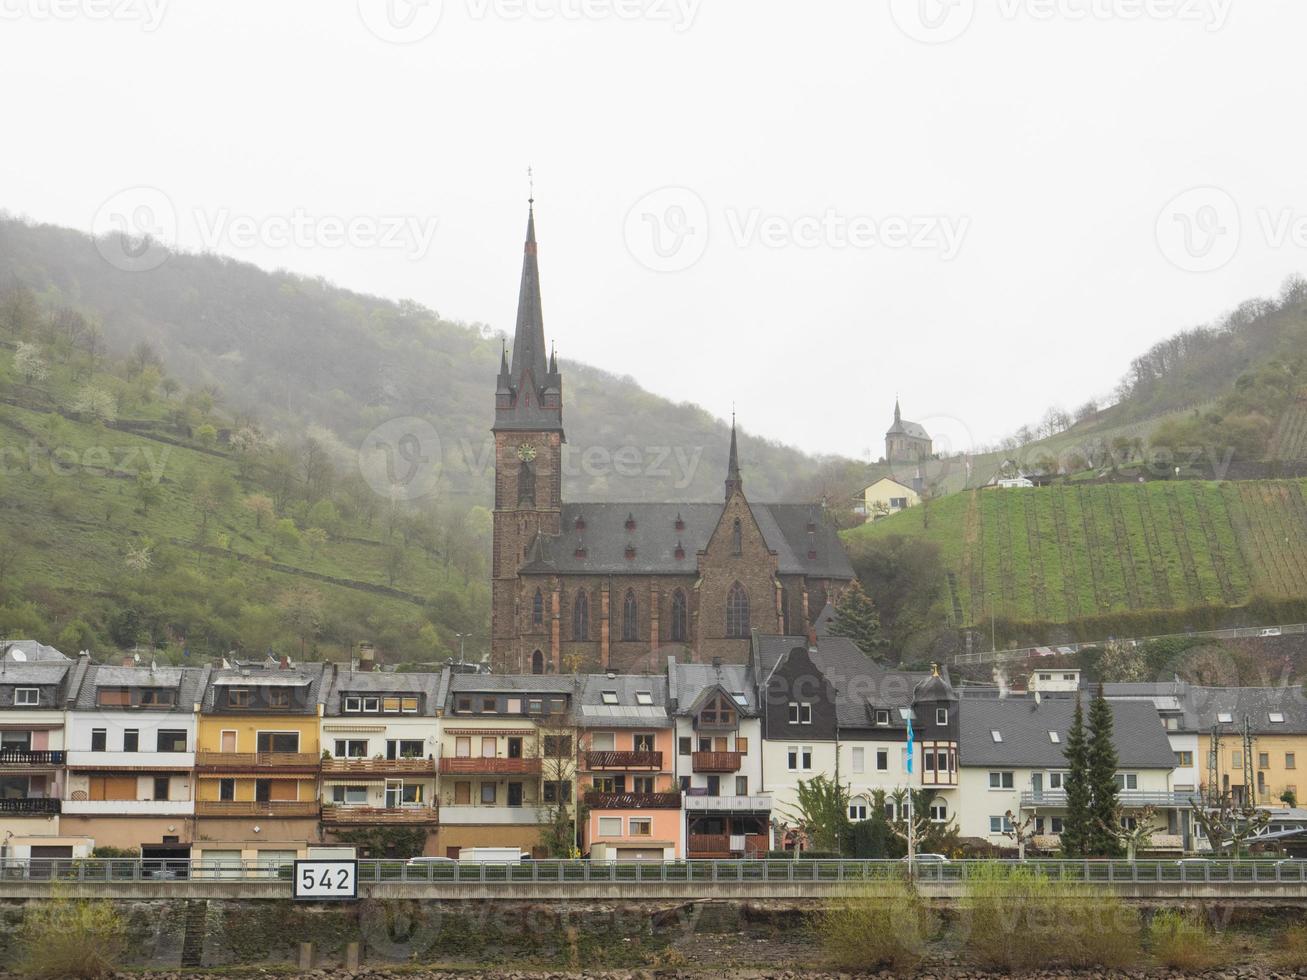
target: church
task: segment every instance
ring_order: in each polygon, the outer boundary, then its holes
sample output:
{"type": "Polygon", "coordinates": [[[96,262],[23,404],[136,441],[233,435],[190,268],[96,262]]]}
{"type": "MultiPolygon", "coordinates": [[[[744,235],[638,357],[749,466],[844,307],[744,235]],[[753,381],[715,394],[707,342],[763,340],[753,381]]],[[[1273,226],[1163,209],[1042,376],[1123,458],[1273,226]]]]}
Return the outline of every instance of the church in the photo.
{"type": "Polygon", "coordinates": [[[529,213],[514,339],[502,358],[495,391],[491,666],[496,673],[644,672],[664,670],[669,654],[681,661],[747,663],[752,634],[805,636],[820,613],[855,576],[837,534],[814,504],[752,504],[746,497],[733,422],[722,501],[699,503],[565,503],[562,490],[563,386],[555,355],[546,353],[533,205],[529,213]]]}

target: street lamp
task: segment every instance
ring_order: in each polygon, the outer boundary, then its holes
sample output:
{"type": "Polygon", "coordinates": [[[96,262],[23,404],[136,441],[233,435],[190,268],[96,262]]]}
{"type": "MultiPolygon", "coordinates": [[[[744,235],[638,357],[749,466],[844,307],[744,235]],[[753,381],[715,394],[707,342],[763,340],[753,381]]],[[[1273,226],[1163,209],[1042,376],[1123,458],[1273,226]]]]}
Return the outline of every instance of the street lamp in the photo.
{"type": "Polygon", "coordinates": [[[459,639],[459,661],[460,665],[464,663],[464,640],[473,635],[466,633],[457,633],[453,634],[459,639]]]}
{"type": "Polygon", "coordinates": [[[991,652],[996,652],[995,610],[993,600],[994,597],[992,592],[987,593],[989,603],[989,607],[991,623],[991,652]]]}

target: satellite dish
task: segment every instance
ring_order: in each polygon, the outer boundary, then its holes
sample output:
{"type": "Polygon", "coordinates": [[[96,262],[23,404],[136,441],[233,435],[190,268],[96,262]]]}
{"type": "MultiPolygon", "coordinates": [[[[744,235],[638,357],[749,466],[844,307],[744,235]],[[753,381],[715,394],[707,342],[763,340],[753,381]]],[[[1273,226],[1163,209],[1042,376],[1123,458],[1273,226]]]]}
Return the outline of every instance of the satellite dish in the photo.
{"type": "Polygon", "coordinates": [[[27,656],[24,651],[15,649],[10,649],[10,655],[13,661],[18,662],[24,662],[27,660],[27,656]]]}

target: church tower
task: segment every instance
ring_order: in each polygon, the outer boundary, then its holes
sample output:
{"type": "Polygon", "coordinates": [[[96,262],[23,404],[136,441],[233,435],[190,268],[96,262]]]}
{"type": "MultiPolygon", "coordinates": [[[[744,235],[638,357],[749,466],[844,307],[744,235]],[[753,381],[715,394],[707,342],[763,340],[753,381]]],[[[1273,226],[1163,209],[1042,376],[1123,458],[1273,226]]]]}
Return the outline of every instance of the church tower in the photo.
{"type": "Polygon", "coordinates": [[[493,433],[495,444],[495,496],[493,516],[491,663],[495,672],[530,672],[518,643],[518,572],[537,533],[556,537],[560,532],[563,425],[562,420],[562,385],[555,354],[546,358],[533,204],[531,200],[530,205],[511,361],[507,350],[503,351],[496,387],[493,433]]]}

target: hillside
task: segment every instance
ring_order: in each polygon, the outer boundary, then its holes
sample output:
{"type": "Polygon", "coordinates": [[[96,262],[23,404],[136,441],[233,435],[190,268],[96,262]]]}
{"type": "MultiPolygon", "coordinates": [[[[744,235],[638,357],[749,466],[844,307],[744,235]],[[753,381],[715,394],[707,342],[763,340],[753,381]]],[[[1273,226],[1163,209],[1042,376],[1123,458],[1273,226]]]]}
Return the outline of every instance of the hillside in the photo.
{"type": "MultiPolygon", "coordinates": [[[[21,306],[69,306],[97,325],[107,349],[122,356],[143,341],[157,351],[167,371],[189,387],[216,389],[233,412],[250,414],[271,430],[293,439],[312,433],[339,461],[349,463],[372,430],[392,419],[415,417],[431,423],[439,437],[443,465],[440,489],[470,494],[473,501],[488,504],[491,484],[487,452],[502,334],[487,327],[450,322],[417,304],[391,302],[285,272],[273,272],[213,255],[174,254],[149,272],[121,272],[101,257],[92,239],[75,231],[0,216],[0,320],[11,319],[21,306]],[[28,300],[15,299],[15,291],[30,292],[28,300]]],[[[565,413],[570,456],[565,491],[571,499],[716,500],[725,468],[729,435],[726,425],[695,405],[673,403],[643,390],[635,383],[563,358],[565,413]],[[616,464],[611,455],[625,447],[627,462],[616,464]],[[633,447],[641,462],[629,462],[633,447]]],[[[811,469],[816,462],[800,451],[743,434],[740,447],[755,500],[786,498],[792,477],[811,469]]],[[[34,333],[34,323],[9,324],[10,333],[34,333]]],[[[505,292],[516,296],[516,281],[505,281],[505,292]]]]}
{"type": "Polygon", "coordinates": [[[373,641],[388,660],[427,661],[458,651],[460,632],[472,634],[468,653],[480,652],[486,631],[489,513],[483,508],[392,506],[354,472],[336,471],[308,446],[282,447],[246,425],[224,445],[216,436],[227,414],[208,394],[187,391],[152,365],[90,357],[73,350],[46,355],[34,344],[0,340],[0,636],[31,636],[66,650],[153,647],[162,660],[203,659],[237,649],[252,657],[271,651],[312,658],[345,656],[360,641],[373,641]]]}
{"type": "Polygon", "coordinates": [[[933,614],[937,623],[975,627],[987,636],[992,612],[1001,639],[1102,638],[1108,635],[1147,635],[1239,621],[1257,624],[1307,608],[1307,483],[1300,480],[1232,482],[1181,481],[970,491],[947,497],[845,533],[855,558],[901,537],[936,550],[944,573],[935,583],[933,614]]]}

